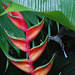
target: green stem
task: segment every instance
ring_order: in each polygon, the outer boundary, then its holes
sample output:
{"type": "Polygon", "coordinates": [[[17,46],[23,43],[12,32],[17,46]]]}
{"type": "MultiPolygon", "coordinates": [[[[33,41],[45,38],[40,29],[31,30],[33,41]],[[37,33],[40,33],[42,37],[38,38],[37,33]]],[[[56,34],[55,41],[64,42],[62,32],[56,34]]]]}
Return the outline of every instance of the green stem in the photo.
{"type": "Polygon", "coordinates": [[[50,24],[48,24],[48,34],[50,37],[51,33],[50,24]]]}
{"type": "Polygon", "coordinates": [[[57,26],[58,32],[59,34],[59,23],[57,21],[57,26]]]}
{"type": "Polygon", "coordinates": [[[50,24],[51,26],[51,20],[49,19],[47,19],[48,27],[48,34],[50,37],[51,33],[51,29],[50,24]]]}
{"type": "Polygon", "coordinates": [[[28,59],[28,53],[26,53],[26,59],[28,59]]]}
{"type": "Polygon", "coordinates": [[[35,45],[34,39],[32,42],[32,47],[36,46],[35,45]]]}

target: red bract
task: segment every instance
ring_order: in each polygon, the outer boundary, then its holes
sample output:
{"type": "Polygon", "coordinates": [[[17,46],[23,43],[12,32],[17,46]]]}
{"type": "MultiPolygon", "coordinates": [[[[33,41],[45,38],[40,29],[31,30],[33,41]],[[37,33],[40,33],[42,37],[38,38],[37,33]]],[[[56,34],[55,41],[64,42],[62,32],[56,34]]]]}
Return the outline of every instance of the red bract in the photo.
{"type": "Polygon", "coordinates": [[[22,38],[17,39],[19,38],[14,39],[16,38],[10,38],[9,36],[9,38],[15,46],[16,46],[20,49],[25,52],[27,52],[27,43],[26,39],[22,38]]]}
{"type": "Polygon", "coordinates": [[[21,12],[16,11],[18,12],[11,12],[11,15],[13,16],[8,15],[9,18],[17,27],[26,32],[28,28],[26,23],[23,17],[20,13],[21,12]]]}
{"type": "Polygon", "coordinates": [[[34,26],[29,28],[27,32],[27,35],[25,36],[27,36],[29,41],[31,41],[35,39],[36,37],[40,32],[43,27],[44,23],[44,21],[43,19],[40,23],[34,26]]]}
{"type": "Polygon", "coordinates": [[[34,62],[38,59],[45,49],[47,44],[48,38],[48,36],[47,36],[44,42],[43,41],[40,45],[33,48],[29,50],[29,57],[32,62],[34,62]]]}
{"type": "Polygon", "coordinates": [[[33,70],[34,70],[32,65],[30,61],[27,59],[23,60],[25,61],[15,62],[10,60],[12,64],[13,64],[20,69],[25,72],[32,74],[33,70]]]}
{"type": "MultiPolygon", "coordinates": [[[[23,51],[27,53],[28,53],[29,59],[20,60],[18,59],[13,58],[5,53],[5,54],[10,61],[10,62],[23,71],[29,73],[33,75],[47,75],[52,66],[54,58],[54,55],[53,57],[50,61],[50,62],[43,66],[39,67],[34,70],[33,64],[41,55],[45,49],[47,44],[48,39],[48,35],[46,38],[44,42],[43,42],[38,46],[36,46],[30,49],[30,45],[29,45],[31,41],[35,39],[42,29],[44,25],[45,19],[45,18],[39,23],[38,24],[33,26],[28,29],[27,25],[23,17],[19,11],[14,11],[16,12],[9,12],[7,13],[9,18],[15,25],[26,33],[26,39],[22,38],[17,38],[8,34],[6,30],[5,31],[7,34],[9,38],[15,46],[16,46],[23,51]]],[[[5,9],[9,8],[7,7],[4,5],[3,5],[5,9]]]]}
{"type": "MultiPolygon", "coordinates": [[[[26,32],[28,28],[26,23],[23,17],[19,11],[15,11],[17,12],[8,12],[8,16],[9,18],[17,27],[26,32]]],[[[8,8],[4,5],[3,5],[6,10],[8,8]]]]}
{"type": "Polygon", "coordinates": [[[54,54],[51,60],[45,65],[39,67],[35,69],[32,75],[47,75],[51,68],[54,60],[55,54],[54,54]]]}

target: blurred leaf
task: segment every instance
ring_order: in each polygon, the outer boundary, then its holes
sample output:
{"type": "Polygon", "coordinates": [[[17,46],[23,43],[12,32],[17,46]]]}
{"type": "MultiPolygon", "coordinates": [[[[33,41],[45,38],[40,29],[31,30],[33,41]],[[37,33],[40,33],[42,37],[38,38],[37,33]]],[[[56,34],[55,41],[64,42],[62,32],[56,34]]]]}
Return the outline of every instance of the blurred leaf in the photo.
{"type": "Polygon", "coordinates": [[[38,23],[38,19],[36,15],[35,17],[35,14],[33,12],[29,12],[28,11],[24,12],[20,12],[24,15],[24,18],[28,20],[28,21],[34,25],[38,23]]]}
{"type": "MultiPolygon", "coordinates": [[[[0,48],[7,53],[9,53],[9,46],[7,42],[5,36],[4,31],[0,26],[0,48]]],[[[6,67],[4,72],[6,72],[7,68],[8,70],[9,60],[7,58],[6,62],[7,60],[6,65],[6,67]]]]}
{"type": "Polygon", "coordinates": [[[4,38],[5,36],[3,29],[0,27],[0,45],[1,49],[7,53],[9,52],[9,46],[6,40],[6,38],[4,38]]]}

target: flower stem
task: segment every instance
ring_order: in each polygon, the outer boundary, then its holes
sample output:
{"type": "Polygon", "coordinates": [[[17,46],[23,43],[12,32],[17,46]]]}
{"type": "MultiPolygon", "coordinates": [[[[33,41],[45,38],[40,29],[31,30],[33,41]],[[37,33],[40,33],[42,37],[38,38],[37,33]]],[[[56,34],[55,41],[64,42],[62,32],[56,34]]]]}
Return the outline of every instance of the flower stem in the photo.
{"type": "Polygon", "coordinates": [[[50,37],[51,34],[50,25],[48,23],[48,34],[50,37]]]}
{"type": "Polygon", "coordinates": [[[57,21],[57,26],[58,32],[59,34],[59,23],[57,21]]]}
{"type": "Polygon", "coordinates": [[[32,42],[32,47],[36,46],[35,45],[34,39],[32,42]]]}
{"type": "Polygon", "coordinates": [[[28,53],[26,53],[26,59],[28,59],[28,53]]]}
{"type": "Polygon", "coordinates": [[[48,20],[48,33],[49,37],[51,34],[51,30],[50,26],[51,24],[51,20],[48,20]]]}

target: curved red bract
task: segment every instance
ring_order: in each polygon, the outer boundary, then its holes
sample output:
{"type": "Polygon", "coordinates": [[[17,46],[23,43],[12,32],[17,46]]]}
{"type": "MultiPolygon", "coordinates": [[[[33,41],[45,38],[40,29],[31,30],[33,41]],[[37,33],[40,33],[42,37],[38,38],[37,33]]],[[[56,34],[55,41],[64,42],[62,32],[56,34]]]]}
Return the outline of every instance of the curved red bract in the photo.
{"type": "MultiPolygon", "coordinates": [[[[9,15],[8,16],[11,21],[19,28],[25,32],[26,32],[28,28],[26,22],[23,17],[19,11],[15,11],[11,12],[8,12],[9,15]],[[11,16],[10,17],[10,15],[11,15],[11,16]]],[[[4,5],[3,5],[5,9],[9,8],[7,7],[4,5]]]]}
{"type": "Polygon", "coordinates": [[[28,29],[26,33],[28,34],[26,34],[30,42],[35,39],[42,29],[44,24],[44,22],[40,25],[35,27],[31,27],[28,29]]]}
{"type": "Polygon", "coordinates": [[[53,64],[53,60],[49,65],[43,68],[36,68],[33,73],[32,75],[47,75],[51,68],[53,64]]]}
{"type": "Polygon", "coordinates": [[[40,47],[36,48],[34,48],[30,49],[29,54],[29,59],[33,62],[35,62],[41,55],[45,49],[47,44],[47,40],[45,43],[45,44],[40,47]]]}
{"type": "Polygon", "coordinates": [[[22,51],[27,52],[27,41],[23,38],[17,39],[13,39],[9,37],[9,38],[15,46],[22,50],[22,51]]]}
{"type": "Polygon", "coordinates": [[[33,66],[29,60],[28,59],[24,59],[26,60],[19,62],[15,62],[11,60],[9,61],[16,66],[18,68],[25,72],[32,74],[33,70],[34,70],[33,66]]]}

